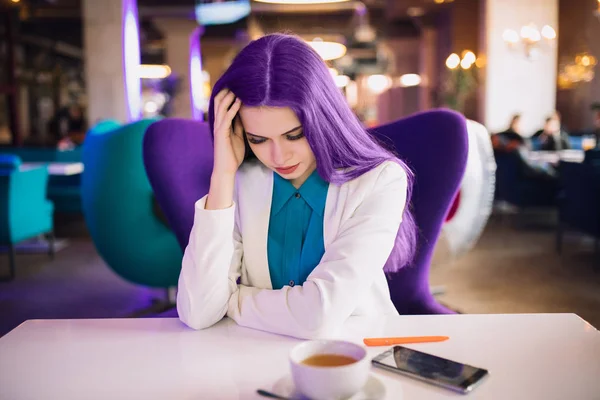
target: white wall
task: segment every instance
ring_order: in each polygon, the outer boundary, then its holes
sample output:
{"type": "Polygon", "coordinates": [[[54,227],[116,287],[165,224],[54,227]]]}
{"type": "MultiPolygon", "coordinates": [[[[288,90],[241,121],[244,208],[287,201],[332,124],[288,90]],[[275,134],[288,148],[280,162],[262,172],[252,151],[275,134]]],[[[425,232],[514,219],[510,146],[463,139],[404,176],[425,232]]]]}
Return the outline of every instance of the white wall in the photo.
{"type": "Polygon", "coordinates": [[[506,28],[520,31],[521,26],[533,23],[540,29],[547,24],[551,26],[558,32],[558,0],[481,0],[485,2],[484,45],[484,53],[487,58],[484,95],[484,124],[492,133],[506,129],[512,115],[516,113],[522,113],[521,127],[523,136],[529,136],[542,127],[545,119],[555,109],[557,65],[557,45],[550,47],[545,46],[537,60],[531,61],[526,58],[520,47],[515,51],[508,48],[503,39],[503,33],[506,28]]]}

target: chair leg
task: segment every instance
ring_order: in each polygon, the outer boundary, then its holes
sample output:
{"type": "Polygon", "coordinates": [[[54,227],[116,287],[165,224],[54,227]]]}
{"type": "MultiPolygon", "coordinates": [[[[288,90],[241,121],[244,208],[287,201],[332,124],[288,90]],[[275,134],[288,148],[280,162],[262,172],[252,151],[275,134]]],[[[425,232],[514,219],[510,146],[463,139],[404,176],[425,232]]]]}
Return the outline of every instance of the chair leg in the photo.
{"type": "Polygon", "coordinates": [[[595,240],[594,250],[595,258],[595,268],[594,268],[596,272],[600,272],[600,238],[596,237],[595,240]]]}
{"type": "Polygon", "coordinates": [[[0,281],[3,282],[11,281],[15,278],[16,262],[15,263],[16,256],[16,252],[15,248],[13,244],[9,244],[8,254],[9,256],[9,275],[6,277],[0,278],[0,281]]]}
{"type": "Polygon", "coordinates": [[[166,290],[166,295],[167,303],[172,305],[174,306],[176,305],[177,291],[177,287],[168,287],[166,290]]]}
{"type": "Polygon", "coordinates": [[[562,253],[563,238],[564,228],[563,224],[559,221],[557,229],[556,240],[556,250],[559,255],[563,254],[562,253]]]}
{"type": "Polygon", "coordinates": [[[51,231],[47,234],[48,246],[48,254],[51,259],[54,259],[55,253],[55,236],[53,231],[51,231]]]}

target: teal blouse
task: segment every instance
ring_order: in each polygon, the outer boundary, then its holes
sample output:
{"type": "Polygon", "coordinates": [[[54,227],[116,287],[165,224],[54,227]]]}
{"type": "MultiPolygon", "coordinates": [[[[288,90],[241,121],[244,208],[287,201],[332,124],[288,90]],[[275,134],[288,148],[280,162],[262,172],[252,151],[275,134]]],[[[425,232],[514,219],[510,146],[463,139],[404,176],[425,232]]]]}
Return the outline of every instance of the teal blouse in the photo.
{"type": "Polygon", "coordinates": [[[322,179],[315,170],[298,190],[287,180],[274,173],[274,181],[268,234],[267,249],[270,275],[273,289],[280,289],[287,285],[291,286],[302,285],[308,276],[319,263],[324,253],[323,224],[323,218],[328,188],[329,184],[322,179]]]}

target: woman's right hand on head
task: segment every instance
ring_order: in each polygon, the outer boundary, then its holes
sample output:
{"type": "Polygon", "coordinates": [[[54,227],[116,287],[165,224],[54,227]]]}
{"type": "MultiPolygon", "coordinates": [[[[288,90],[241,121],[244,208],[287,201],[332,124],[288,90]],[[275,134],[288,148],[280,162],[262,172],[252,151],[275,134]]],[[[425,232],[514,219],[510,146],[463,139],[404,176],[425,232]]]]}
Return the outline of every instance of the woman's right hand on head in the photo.
{"type": "Polygon", "coordinates": [[[242,124],[237,115],[241,106],[241,100],[236,97],[234,93],[227,89],[222,89],[214,98],[214,103],[213,107],[214,115],[214,121],[213,125],[214,135],[214,156],[213,175],[226,176],[234,176],[242,162],[245,154],[245,147],[242,124]]]}

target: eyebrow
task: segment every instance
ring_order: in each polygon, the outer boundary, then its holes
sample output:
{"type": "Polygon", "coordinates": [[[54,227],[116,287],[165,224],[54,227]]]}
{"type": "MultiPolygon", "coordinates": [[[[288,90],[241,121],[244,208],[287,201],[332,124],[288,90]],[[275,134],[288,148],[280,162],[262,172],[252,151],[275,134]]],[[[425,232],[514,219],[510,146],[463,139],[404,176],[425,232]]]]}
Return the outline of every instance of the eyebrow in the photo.
{"type": "MultiPolygon", "coordinates": [[[[286,135],[291,133],[303,127],[300,125],[283,133],[280,136],[286,135]]],[[[246,131],[246,134],[249,135],[260,138],[267,139],[269,138],[254,134],[250,132],[246,131]]]]}

